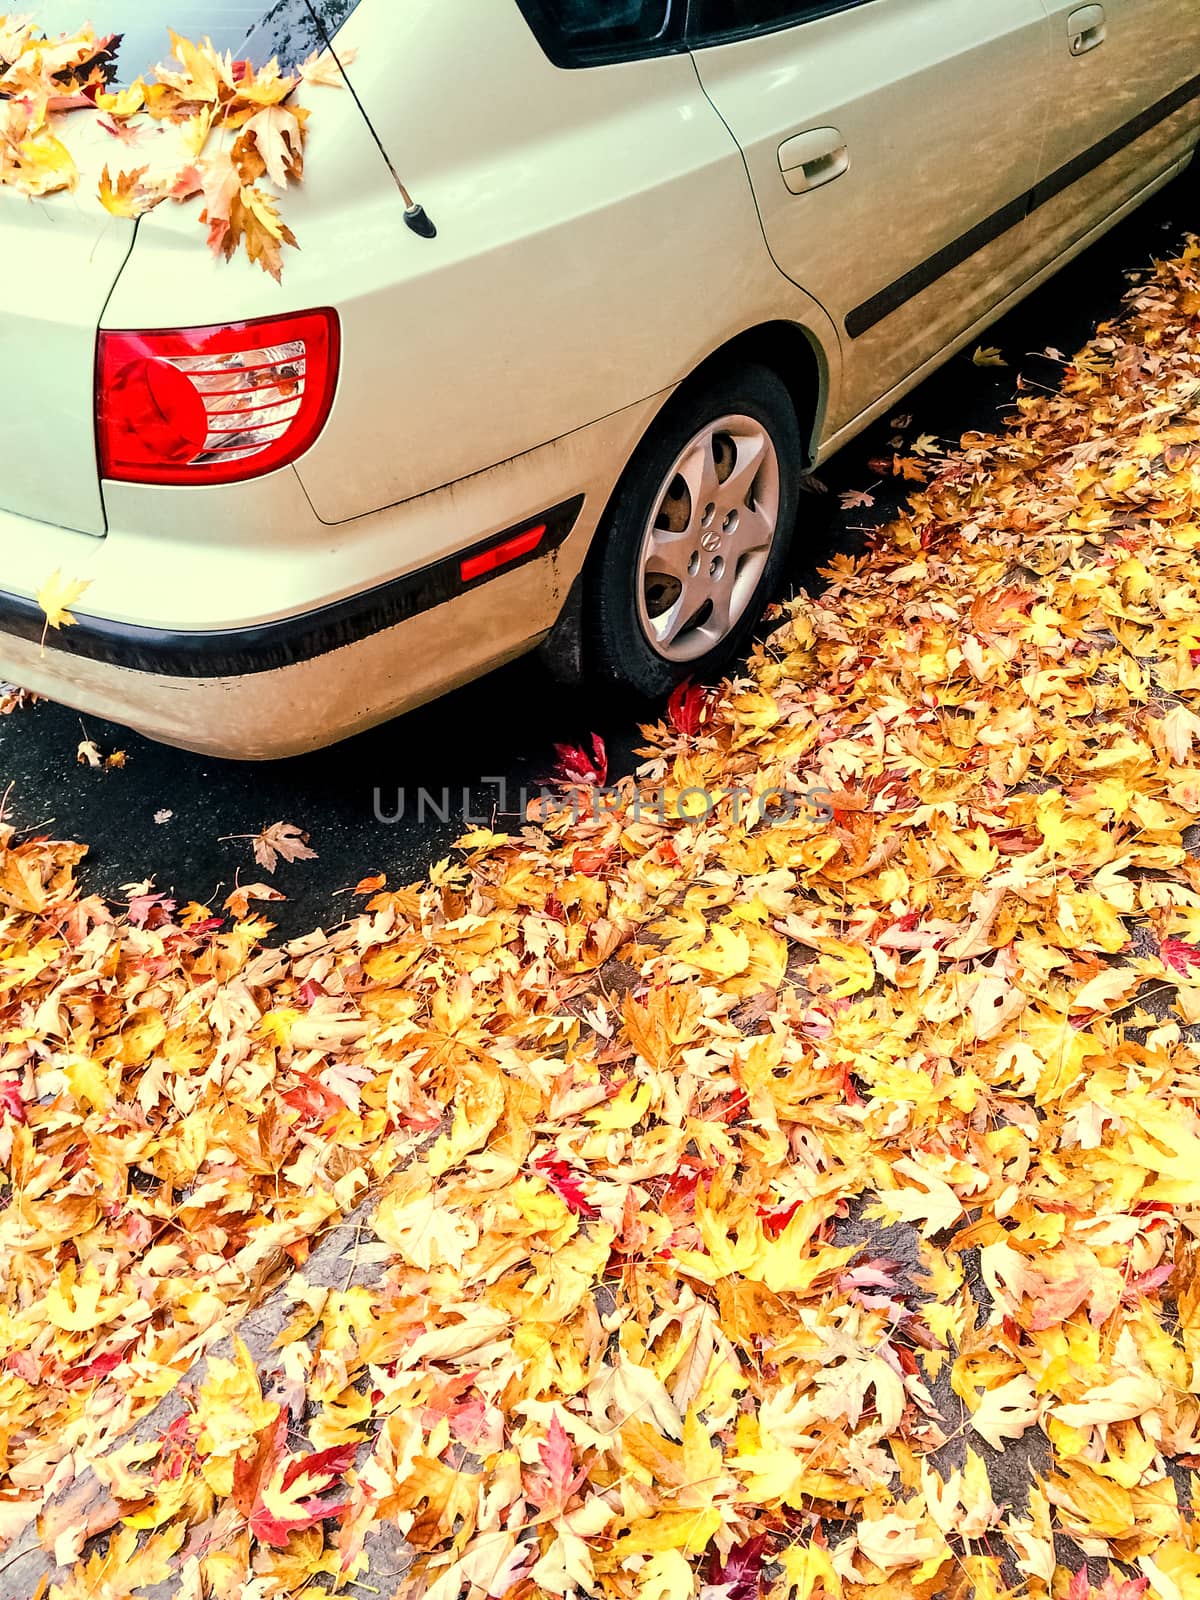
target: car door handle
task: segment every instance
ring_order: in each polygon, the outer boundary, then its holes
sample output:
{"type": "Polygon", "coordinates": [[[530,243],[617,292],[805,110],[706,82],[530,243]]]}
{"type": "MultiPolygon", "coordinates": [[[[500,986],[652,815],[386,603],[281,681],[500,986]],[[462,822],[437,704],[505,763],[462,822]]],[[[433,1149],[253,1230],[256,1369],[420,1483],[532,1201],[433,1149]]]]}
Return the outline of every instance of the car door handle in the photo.
{"type": "Polygon", "coordinates": [[[836,128],[826,127],[806,131],[787,139],[778,150],[779,165],[788,189],[795,194],[807,192],[832,181],[844,174],[850,166],[850,155],[846,141],[836,128]]]}
{"type": "Polygon", "coordinates": [[[1067,20],[1071,56],[1079,57],[1103,44],[1107,35],[1107,22],[1105,9],[1102,4],[1089,4],[1071,13],[1067,20]]]}

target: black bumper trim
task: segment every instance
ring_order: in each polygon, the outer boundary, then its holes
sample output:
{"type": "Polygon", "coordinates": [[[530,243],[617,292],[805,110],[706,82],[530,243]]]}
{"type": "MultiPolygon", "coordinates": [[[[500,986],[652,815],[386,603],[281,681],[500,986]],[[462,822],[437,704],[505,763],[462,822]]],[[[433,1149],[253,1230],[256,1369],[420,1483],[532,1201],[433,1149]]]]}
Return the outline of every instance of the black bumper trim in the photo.
{"type": "Polygon", "coordinates": [[[156,675],[184,678],[239,677],[295,665],[359,641],[478,588],[491,580],[547,555],[563,543],[576,524],[584,498],[580,494],[538,516],[531,517],[427,567],[306,613],[244,628],[207,632],[158,629],[77,613],[75,625],[46,631],[44,614],[33,600],[0,591],[0,633],[38,643],[45,636],[45,648],[79,658],[156,675]],[[534,550],[470,582],[461,580],[461,563],[543,522],[546,532],[534,550]]]}

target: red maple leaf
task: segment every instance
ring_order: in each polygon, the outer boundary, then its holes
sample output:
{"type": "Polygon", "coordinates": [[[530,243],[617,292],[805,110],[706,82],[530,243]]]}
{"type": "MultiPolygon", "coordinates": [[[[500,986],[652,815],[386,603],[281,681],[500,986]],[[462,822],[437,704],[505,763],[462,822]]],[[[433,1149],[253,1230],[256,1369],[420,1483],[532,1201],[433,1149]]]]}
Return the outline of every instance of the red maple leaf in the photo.
{"type": "Polygon", "coordinates": [[[1186,975],[1192,967],[1200,963],[1200,948],[1174,937],[1163,940],[1160,949],[1164,961],[1178,972],[1186,975]]]}
{"type": "Polygon", "coordinates": [[[185,1412],[173,1420],[159,1435],[159,1456],[152,1469],[152,1475],[155,1482],[160,1483],[165,1480],[174,1481],[181,1477],[185,1469],[195,1464],[197,1460],[197,1452],[192,1430],[193,1415],[185,1412]]]}
{"type": "Polygon", "coordinates": [[[203,187],[203,176],[198,166],[191,164],[180,170],[168,192],[171,199],[181,202],[186,201],[202,191],[203,187]]]}
{"type": "Polygon", "coordinates": [[[347,1497],[339,1501],[327,1501],[312,1499],[297,1503],[294,1514],[290,1514],[285,1518],[274,1516],[264,1508],[258,1507],[252,1513],[248,1523],[249,1530],[259,1541],[277,1549],[286,1548],[292,1534],[305,1531],[330,1518],[340,1515],[350,1503],[347,1497]]]}
{"type": "Polygon", "coordinates": [[[66,1368],[61,1375],[61,1382],[67,1386],[82,1381],[94,1381],[108,1375],[125,1360],[129,1344],[134,1340],[127,1340],[124,1344],[92,1359],[92,1361],[66,1368]]]}
{"type": "Polygon", "coordinates": [[[786,1228],[803,1202],[799,1199],[788,1203],[781,1202],[768,1206],[760,1206],[756,1208],[758,1217],[762,1220],[765,1233],[772,1239],[778,1238],[786,1228]]]}
{"type": "Polygon", "coordinates": [[[763,1556],[767,1543],[767,1534],[760,1534],[731,1549],[725,1562],[721,1565],[717,1551],[712,1554],[709,1565],[709,1584],[724,1591],[725,1600],[757,1600],[761,1593],[763,1556]]]}
{"type": "Polygon", "coordinates": [[[8,1117],[20,1124],[25,1124],[28,1119],[26,1104],[22,1093],[20,1081],[14,1079],[0,1079],[0,1117],[8,1117]]]}
{"type": "Polygon", "coordinates": [[[135,896],[128,902],[127,919],[133,926],[153,930],[170,921],[171,914],[175,911],[177,902],[164,894],[149,893],[135,896]]]}
{"type": "Polygon", "coordinates": [[[300,1478],[315,1480],[316,1493],[302,1500],[292,1499],[286,1516],[278,1516],[264,1505],[261,1486],[247,1521],[250,1532],[262,1542],[277,1548],[286,1548],[291,1534],[304,1531],[342,1513],[349,1503],[348,1497],[331,1499],[319,1498],[330,1492],[354,1463],[357,1446],[349,1444],[288,1459],[277,1493],[282,1501],[300,1478]]]}
{"type": "Polygon", "coordinates": [[[270,1478],[285,1441],[287,1421],[286,1414],[281,1408],[272,1419],[257,1435],[254,1455],[247,1457],[240,1456],[235,1459],[231,1497],[236,1508],[244,1517],[249,1518],[259,1498],[262,1484],[270,1478]]]}
{"type": "Polygon", "coordinates": [[[329,1483],[320,1492],[324,1493],[354,1465],[358,1443],[348,1443],[294,1458],[290,1462],[284,1474],[284,1488],[289,1487],[302,1472],[308,1475],[323,1475],[329,1477],[329,1483]]]}
{"type": "Polygon", "coordinates": [[[1073,1574],[1067,1593],[1066,1600],[1139,1600],[1144,1594],[1149,1582],[1148,1578],[1126,1579],[1109,1576],[1098,1589],[1091,1586],[1086,1566],[1082,1566],[1073,1574]]]}
{"type": "Polygon", "coordinates": [[[346,1110],[345,1102],[316,1079],[306,1074],[298,1073],[299,1086],[282,1094],[280,1098],[297,1112],[304,1121],[319,1124],[324,1122],[346,1110]]]}
{"type": "Polygon", "coordinates": [[[677,731],[688,737],[695,737],[708,719],[710,704],[709,691],[703,686],[686,679],[672,691],[668,701],[668,714],[677,731]]]}
{"type": "Polygon", "coordinates": [[[587,849],[581,846],[575,850],[572,859],[572,870],[587,877],[599,877],[614,852],[612,846],[602,849],[587,849]]]}
{"type": "Polygon", "coordinates": [[[1167,1261],[1144,1273],[1130,1278],[1126,1283],[1122,1293],[1122,1304],[1135,1305],[1140,1297],[1160,1287],[1169,1281],[1175,1270],[1173,1262],[1167,1261]]]}
{"type": "Polygon", "coordinates": [[[599,1212],[587,1199],[582,1190],[580,1178],[564,1159],[543,1153],[533,1164],[534,1168],[576,1215],[590,1221],[598,1220],[599,1212]]]}
{"type": "Polygon", "coordinates": [[[287,1414],[282,1409],[259,1434],[254,1456],[235,1462],[232,1499],[254,1537],[275,1548],[285,1548],[292,1533],[304,1531],[344,1510],[348,1500],[324,1499],[354,1463],[357,1446],[350,1444],[285,1459],[282,1454],[286,1438],[287,1414]],[[311,1481],[312,1492],[303,1499],[288,1495],[301,1477],[311,1481]],[[265,1504],[264,1489],[274,1484],[273,1497],[277,1505],[286,1505],[287,1515],[280,1515],[265,1504]]]}
{"type": "Polygon", "coordinates": [[[555,743],[554,748],[559,761],[554,773],[554,780],[570,787],[582,785],[605,787],[608,774],[608,761],[604,740],[594,732],[591,736],[591,753],[582,747],[555,743]]]}
{"type": "Polygon", "coordinates": [[[526,1493],[541,1510],[559,1513],[564,1509],[570,1497],[587,1476],[587,1468],[575,1469],[574,1450],[569,1436],[556,1414],[551,1421],[547,1436],[538,1446],[539,1457],[545,1470],[544,1474],[527,1474],[525,1482],[526,1493]]]}
{"type": "Polygon", "coordinates": [[[474,1449],[484,1438],[488,1430],[489,1418],[489,1408],[482,1398],[475,1396],[450,1409],[446,1414],[453,1436],[468,1449],[474,1449]]]}

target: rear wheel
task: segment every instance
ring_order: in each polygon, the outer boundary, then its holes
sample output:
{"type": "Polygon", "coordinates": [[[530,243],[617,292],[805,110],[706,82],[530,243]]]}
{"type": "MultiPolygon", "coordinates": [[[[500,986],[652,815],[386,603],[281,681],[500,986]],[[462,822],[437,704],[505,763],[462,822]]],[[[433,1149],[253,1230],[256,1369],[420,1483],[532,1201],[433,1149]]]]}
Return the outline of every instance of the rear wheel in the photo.
{"type": "Polygon", "coordinates": [[[584,600],[587,656],[600,676],[646,697],[659,698],[683,678],[711,679],[744,647],[783,571],[795,522],[803,449],[796,413],[786,387],[769,368],[751,365],[682,394],[669,406],[638,450],[615,496],[590,565],[584,600]]]}

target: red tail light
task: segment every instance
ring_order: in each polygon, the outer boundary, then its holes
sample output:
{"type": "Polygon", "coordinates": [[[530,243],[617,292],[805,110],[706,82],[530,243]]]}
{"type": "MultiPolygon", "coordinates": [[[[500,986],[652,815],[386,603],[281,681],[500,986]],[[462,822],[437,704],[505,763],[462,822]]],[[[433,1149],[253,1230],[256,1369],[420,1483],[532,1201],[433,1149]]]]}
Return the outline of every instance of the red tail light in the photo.
{"type": "Polygon", "coordinates": [[[318,311],[220,326],[168,331],[99,333],[97,373],[97,425],[101,474],[109,479],[158,484],[210,484],[249,480],[291,463],[310,447],[326,422],[336,387],[340,349],[339,323],[333,310],[318,311]]]}

